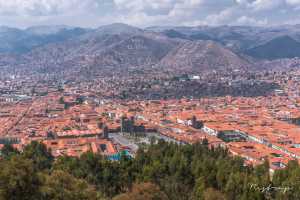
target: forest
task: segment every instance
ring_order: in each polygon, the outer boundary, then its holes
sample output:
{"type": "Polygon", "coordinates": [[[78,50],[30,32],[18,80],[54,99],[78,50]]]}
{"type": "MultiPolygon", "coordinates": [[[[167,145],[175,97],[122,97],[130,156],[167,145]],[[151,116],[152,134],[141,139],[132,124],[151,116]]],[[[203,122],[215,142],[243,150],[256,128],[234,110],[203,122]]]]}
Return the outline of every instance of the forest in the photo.
{"type": "Polygon", "coordinates": [[[243,200],[295,200],[300,199],[300,168],[297,161],[290,161],[287,167],[270,175],[268,162],[267,160],[261,165],[254,167],[244,165],[243,158],[231,156],[225,148],[209,148],[206,142],[189,145],[179,145],[162,141],[158,141],[138,151],[134,159],[122,154],[120,161],[110,161],[106,157],[88,152],[78,158],[74,157],[66,157],[53,158],[49,150],[42,143],[34,142],[27,146],[21,153],[8,144],[1,149],[0,170],[0,200],[112,200],[243,200]]]}

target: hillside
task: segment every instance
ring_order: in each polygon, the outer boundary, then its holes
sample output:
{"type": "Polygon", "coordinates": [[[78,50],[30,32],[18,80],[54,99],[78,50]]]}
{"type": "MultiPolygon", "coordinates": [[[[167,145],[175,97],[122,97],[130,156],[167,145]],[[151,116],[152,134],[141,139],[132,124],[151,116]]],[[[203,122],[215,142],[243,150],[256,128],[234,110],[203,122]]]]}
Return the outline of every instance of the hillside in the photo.
{"type": "Polygon", "coordinates": [[[0,53],[23,54],[31,51],[35,48],[43,46],[48,44],[62,42],[81,35],[86,33],[90,30],[79,28],[74,27],[56,26],[45,26],[43,27],[33,27],[23,30],[14,28],[4,27],[0,27],[0,53]]]}
{"type": "Polygon", "coordinates": [[[249,63],[228,49],[212,41],[193,41],[169,38],[162,34],[145,32],[139,32],[131,34],[116,34],[108,35],[89,33],[89,38],[85,35],[74,42],[73,40],[57,45],[50,45],[34,51],[24,57],[27,63],[33,66],[47,68],[50,63],[52,67],[57,67],[61,69],[70,65],[79,67],[84,66],[93,67],[93,69],[100,70],[107,67],[113,67],[115,70],[119,68],[138,67],[149,67],[155,65],[159,66],[163,69],[179,69],[183,71],[196,71],[226,69],[241,69],[250,66],[249,63]]]}
{"type": "Polygon", "coordinates": [[[124,40],[117,44],[109,48],[104,50],[103,52],[96,56],[95,61],[95,65],[99,67],[104,66],[124,67],[149,66],[153,65],[159,62],[164,56],[168,54],[168,52],[176,46],[176,42],[164,37],[156,38],[152,37],[148,35],[137,35],[125,40],[124,40]]]}
{"type": "Polygon", "coordinates": [[[179,70],[184,69],[192,71],[214,70],[223,69],[240,69],[245,68],[250,65],[250,64],[231,51],[212,41],[196,41],[192,42],[186,42],[180,45],[169,53],[167,56],[163,58],[159,65],[163,67],[173,68],[179,70]]]}
{"type": "Polygon", "coordinates": [[[283,36],[274,39],[266,43],[250,49],[244,52],[247,54],[251,56],[256,58],[272,60],[276,59],[287,58],[291,58],[300,57],[300,43],[289,36],[283,36]]]}
{"type": "Polygon", "coordinates": [[[282,68],[281,58],[287,64],[291,58],[291,63],[294,63],[293,58],[300,56],[300,28],[296,26],[272,27],[224,26],[211,27],[207,26],[185,27],[152,27],[143,29],[124,24],[117,23],[103,26],[96,29],[86,29],[63,26],[45,26],[31,27],[24,30],[6,27],[0,27],[0,65],[11,65],[14,69],[25,68],[35,71],[48,72],[59,70],[66,70],[75,69],[80,71],[86,68],[100,70],[106,67],[111,67],[115,69],[135,67],[144,67],[157,66],[161,69],[187,71],[195,71],[229,69],[261,69],[261,58],[271,61],[276,60],[274,69],[282,68]]]}
{"type": "Polygon", "coordinates": [[[104,67],[115,67],[116,70],[119,67],[128,67],[149,66],[157,63],[173,48],[180,42],[175,39],[172,39],[160,34],[144,32],[129,26],[121,25],[121,28],[115,25],[100,28],[95,31],[88,33],[74,39],[61,43],[47,45],[41,48],[37,48],[23,56],[23,62],[25,62],[27,67],[38,68],[44,68],[47,72],[49,67],[62,69],[70,67],[70,65],[80,68],[86,66],[92,67],[99,70],[104,67]]]}
{"type": "MultiPolygon", "coordinates": [[[[288,36],[295,39],[296,41],[300,41],[300,26],[298,25],[275,26],[269,27],[242,26],[241,26],[206,26],[184,27],[151,27],[147,29],[153,31],[163,33],[167,30],[172,30],[176,32],[181,37],[188,38],[191,40],[212,40],[216,42],[220,43],[230,49],[239,54],[243,53],[247,50],[263,45],[274,39],[283,37],[283,41],[280,41],[286,46],[290,45],[288,40],[285,41],[284,37],[288,36]]],[[[282,58],[289,58],[293,56],[293,54],[289,54],[279,57],[282,58]]],[[[260,58],[259,54],[251,54],[256,58],[260,58]]],[[[275,51],[274,49],[271,51],[275,51]]]]}

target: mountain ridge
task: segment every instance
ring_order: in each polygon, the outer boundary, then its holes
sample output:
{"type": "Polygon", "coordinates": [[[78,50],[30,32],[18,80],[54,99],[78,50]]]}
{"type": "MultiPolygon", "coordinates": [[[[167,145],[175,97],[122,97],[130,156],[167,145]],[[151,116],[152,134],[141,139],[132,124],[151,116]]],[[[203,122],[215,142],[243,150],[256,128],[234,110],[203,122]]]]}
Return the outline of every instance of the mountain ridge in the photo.
{"type": "MultiPolygon", "coordinates": [[[[49,72],[53,68],[63,70],[72,67],[80,68],[89,67],[100,70],[104,67],[118,68],[160,66],[161,68],[175,70],[181,69],[191,71],[214,70],[231,68],[234,69],[244,69],[255,70],[259,68],[260,59],[267,60],[285,59],[285,62],[272,62],[278,64],[283,63],[287,63],[299,54],[279,54],[282,55],[271,59],[269,57],[262,57],[256,54],[260,50],[255,48],[260,47],[277,38],[284,37],[293,38],[280,41],[284,44],[287,43],[286,49],[300,40],[300,26],[272,27],[226,26],[211,27],[207,26],[185,27],[153,27],[143,29],[125,24],[116,23],[99,27],[95,29],[84,29],[76,27],[56,26],[47,26],[31,27],[23,30],[6,27],[0,28],[0,55],[2,54],[0,65],[11,65],[16,68],[21,67],[31,68],[33,70],[42,68],[49,72]]],[[[270,54],[276,52],[274,48],[269,48],[270,54]]],[[[294,48],[298,51],[298,46],[294,48]]]]}
{"type": "Polygon", "coordinates": [[[283,58],[291,58],[300,57],[300,42],[297,41],[291,37],[287,35],[284,35],[271,40],[263,44],[247,50],[245,53],[253,57],[259,58],[262,59],[266,59],[271,60],[283,58]]]}

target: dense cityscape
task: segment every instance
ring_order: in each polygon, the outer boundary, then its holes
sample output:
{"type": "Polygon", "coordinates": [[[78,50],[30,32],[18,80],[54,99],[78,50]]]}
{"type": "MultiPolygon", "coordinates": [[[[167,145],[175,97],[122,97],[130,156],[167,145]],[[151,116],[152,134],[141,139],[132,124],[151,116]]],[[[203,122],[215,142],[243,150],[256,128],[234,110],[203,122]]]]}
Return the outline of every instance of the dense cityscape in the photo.
{"type": "Polygon", "coordinates": [[[69,77],[64,80],[55,80],[55,75],[21,75],[3,74],[0,85],[1,93],[1,144],[10,143],[20,150],[33,141],[43,142],[52,152],[53,156],[79,156],[83,153],[90,151],[113,157],[124,150],[134,156],[139,146],[149,144],[152,136],[159,139],[163,138],[183,144],[193,144],[207,139],[210,146],[228,148],[233,155],[238,155],[244,158],[248,164],[258,165],[269,159],[271,169],[277,169],[284,168],[290,160],[299,159],[300,155],[298,149],[300,142],[298,137],[300,113],[299,108],[300,104],[299,87],[300,72],[296,70],[289,72],[275,72],[271,73],[261,72],[246,74],[241,72],[223,73],[174,75],[161,73],[160,77],[150,74],[128,75],[116,78],[105,78],[97,77],[92,80],[78,80],[69,77]]]}
{"type": "Polygon", "coordinates": [[[61,75],[55,73],[43,74],[10,73],[2,72],[0,87],[1,92],[0,103],[1,136],[0,140],[2,149],[9,145],[21,152],[34,142],[42,143],[55,159],[66,156],[79,158],[90,152],[101,155],[114,162],[119,162],[124,153],[131,158],[139,157],[139,149],[143,149],[157,141],[162,140],[184,146],[205,143],[210,148],[217,148],[227,149],[230,156],[242,157],[244,165],[253,167],[263,165],[268,162],[268,172],[272,177],[276,171],[286,169],[290,162],[300,159],[300,139],[298,135],[300,114],[299,110],[300,102],[299,89],[300,71],[295,69],[290,71],[258,72],[246,73],[237,70],[233,72],[216,72],[201,74],[172,74],[165,72],[157,76],[155,71],[148,71],[145,75],[140,72],[138,76],[134,73],[123,74],[117,78],[94,75],[92,81],[82,76],[65,76],[61,79],[56,78],[61,75]]]}

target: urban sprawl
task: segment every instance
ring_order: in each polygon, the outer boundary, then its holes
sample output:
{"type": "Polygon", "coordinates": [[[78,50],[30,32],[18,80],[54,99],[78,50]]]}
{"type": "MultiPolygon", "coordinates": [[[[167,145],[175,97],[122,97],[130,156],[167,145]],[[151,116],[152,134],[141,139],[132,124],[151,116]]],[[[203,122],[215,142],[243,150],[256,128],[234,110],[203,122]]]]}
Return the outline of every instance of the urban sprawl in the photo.
{"type": "Polygon", "coordinates": [[[300,71],[294,70],[287,72],[257,72],[247,73],[239,71],[223,72],[211,72],[207,74],[188,74],[180,75],[167,72],[156,74],[155,70],[141,74],[128,71],[127,74],[112,74],[104,76],[93,74],[93,78],[71,74],[32,74],[20,71],[14,73],[3,70],[0,74],[0,142],[2,147],[6,144],[11,144],[16,148],[20,150],[33,141],[43,142],[51,151],[54,157],[65,155],[78,156],[89,151],[101,154],[113,160],[118,160],[122,152],[134,157],[138,148],[160,139],[184,145],[200,142],[206,142],[211,148],[218,147],[227,148],[231,154],[241,156],[247,165],[257,165],[269,160],[271,170],[284,168],[290,160],[300,160],[300,97],[299,93],[300,71]]]}

